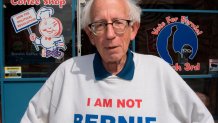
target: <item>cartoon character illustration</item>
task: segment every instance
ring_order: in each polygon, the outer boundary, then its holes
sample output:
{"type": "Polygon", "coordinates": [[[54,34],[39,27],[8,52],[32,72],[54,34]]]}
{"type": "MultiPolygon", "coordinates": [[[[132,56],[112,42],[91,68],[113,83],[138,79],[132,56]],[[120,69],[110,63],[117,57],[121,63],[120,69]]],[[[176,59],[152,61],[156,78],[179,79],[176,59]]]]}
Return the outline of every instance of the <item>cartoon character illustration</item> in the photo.
{"type": "Polygon", "coordinates": [[[63,30],[62,24],[60,20],[58,18],[52,17],[50,16],[54,14],[54,12],[53,8],[49,7],[43,7],[39,9],[37,13],[37,18],[40,22],[39,27],[39,31],[41,35],[41,37],[37,37],[35,33],[31,33],[30,35],[30,39],[36,47],[41,46],[42,48],[42,54],[41,52],[42,57],[47,57],[45,58],[53,57],[59,59],[61,59],[64,55],[64,54],[61,50],[65,51],[66,50],[66,46],[64,42],[64,38],[61,34],[63,30]]]}

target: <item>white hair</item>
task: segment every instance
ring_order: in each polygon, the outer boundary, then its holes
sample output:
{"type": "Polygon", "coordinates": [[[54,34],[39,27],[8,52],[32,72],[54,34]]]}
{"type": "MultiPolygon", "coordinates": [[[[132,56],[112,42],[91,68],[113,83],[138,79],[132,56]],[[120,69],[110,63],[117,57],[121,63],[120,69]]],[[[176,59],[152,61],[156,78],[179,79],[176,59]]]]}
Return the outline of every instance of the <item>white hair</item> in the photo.
{"type": "MultiPolygon", "coordinates": [[[[129,19],[133,21],[133,23],[136,22],[140,23],[141,19],[140,17],[141,15],[141,11],[142,11],[140,7],[139,7],[135,1],[131,0],[126,0],[127,2],[127,4],[129,8],[129,19]]],[[[88,0],[86,3],[85,7],[83,8],[81,18],[82,18],[81,21],[81,25],[83,29],[89,24],[91,23],[91,7],[93,3],[94,0],[88,0]]]]}

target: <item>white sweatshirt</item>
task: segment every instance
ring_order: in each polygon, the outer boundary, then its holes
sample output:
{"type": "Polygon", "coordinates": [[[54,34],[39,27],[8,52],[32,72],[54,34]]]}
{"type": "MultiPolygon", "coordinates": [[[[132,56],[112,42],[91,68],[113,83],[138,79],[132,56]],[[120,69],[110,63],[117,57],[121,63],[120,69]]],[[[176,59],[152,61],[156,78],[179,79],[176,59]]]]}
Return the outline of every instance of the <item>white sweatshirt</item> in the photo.
{"type": "Polygon", "coordinates": [[[39,91],[31,100],[27,109],[20,123],[215,123],[210,113],[201,101],[180,76],[174,71],[170,65],[160,58],[149,55],[144,55],[133,53],[134,55],[133,59],[135,67],[134,74],[132,80],[126,80],[114,75],[110,75],[102,80],[96,80],[94,75],[93,64],[94,54],[70,59],[61,64],[53,73],[39,91]]]}

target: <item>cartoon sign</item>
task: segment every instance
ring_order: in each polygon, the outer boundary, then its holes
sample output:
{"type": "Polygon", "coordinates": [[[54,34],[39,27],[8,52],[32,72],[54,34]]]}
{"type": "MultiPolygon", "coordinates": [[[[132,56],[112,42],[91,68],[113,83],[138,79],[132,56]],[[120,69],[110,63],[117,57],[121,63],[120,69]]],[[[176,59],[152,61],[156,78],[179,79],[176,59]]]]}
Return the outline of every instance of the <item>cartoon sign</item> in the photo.
{"type": "MultiPolygon", "coordinates": [[[[31,29],[29,28],[28,30],[30,35],[30,39],[34,45],[37,51],[41,50],[38,48],[41,47],[42,47],[41,52],[41,56],[47,58],[52,57],[58,59],[59,59],[63,58],[64,54],[63,51],[65,51],[67,47],[66,46],[64,42],[64,38],[61,34],[63,30],[63,27],[61,22],[58,18],[52,17],[50,17],[54,14],[54,10],[52,7],[48,7],[44,6],[45,7],[41,7],[37,12],[37,14],[33,14],[37,17],[35,17],[37,20],[37,24],[39,21],[39,31],[41,35],[41,37],[37,37],[35,33],[32,33],[31,29]]],[[[26,12],[21,12],[24,13],[26,12]]]]}
{"type": "MultiPolygon", "coordinates": [[[[204,32],[199,30],[199,26],[190,21],[187,16],[181,16],[181,17],[180,21],[178,17],[172,18],[168,16],[168,17],[164,18],[166,19],[166,22],[159,23],[157,28],[153,28],[152,32],[150,33],[157,36],[156,47],[157,45],[157,51],[160,56],[161,57],[170,64],[173,65],[174,63],[170,50],[175,53],[180,54],[181,58],[183,58],[193,60],[197,53],[198,49],[198,40],[197,36],[203,33],[204,32]]],[[[199,68],[195,70],[199,70],[199,68]]],[[[184,61],[187,62],[189,61],[184,61]]]]}
{"type": "Polygon", "coordinates": [[[29,28],[34,25],[38,24],[38,20],[36,18],[36,13],[33,7],[31,8],[30,8],[24,11],[12,16],[11,19],[11,21],[16,33],[20,32],[21,31],[29,28]]]}

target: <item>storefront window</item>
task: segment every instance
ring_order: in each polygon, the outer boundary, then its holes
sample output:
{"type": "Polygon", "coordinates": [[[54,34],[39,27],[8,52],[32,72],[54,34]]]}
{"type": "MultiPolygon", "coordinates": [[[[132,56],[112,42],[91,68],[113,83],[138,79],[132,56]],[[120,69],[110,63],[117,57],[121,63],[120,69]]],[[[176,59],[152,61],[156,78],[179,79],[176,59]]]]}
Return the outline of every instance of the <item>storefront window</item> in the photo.
{"type": "Polygon", "coordinates": [[[72,0],[61,0],[58,2],[54,2],[46,3],[46,1],[42,1],[36,0],[31,2],[20,0],[4,0],[4,20],[5,54],[5,66],[20,66],[22,69],[22,78],[31,77],[48,77],[60,63],[72,57],[72,0]]]}
{"type": "Polygon", "coordinates": [[[144,1],[146,0],[141,0],[140,5],[145,9],[183,9],[206,10],[216,10],[218,9],[217,4],[218,6],[218,1],[214,0],[207,0],[209,1],[201,0],[148,0],[144,1]]]}
{"type": "Polygon", "coordinates": [[[213,13],[178,13],[156,12],[143,12],[141,26],[135,42],[136,46],[136,52],[144,54],[151,54],[162,57],[164,59],[169,62],[172,66],[176,66],[177,71],[181,74],[209,74],[209,59],[218,59],[218,51],[217,53],[218,45],[218,41],[217,43],[218,35],[217,25],[218,21],[218,15],[213,13]]]}

